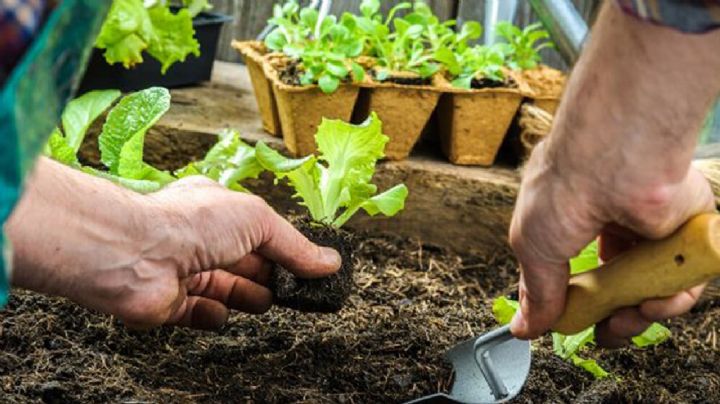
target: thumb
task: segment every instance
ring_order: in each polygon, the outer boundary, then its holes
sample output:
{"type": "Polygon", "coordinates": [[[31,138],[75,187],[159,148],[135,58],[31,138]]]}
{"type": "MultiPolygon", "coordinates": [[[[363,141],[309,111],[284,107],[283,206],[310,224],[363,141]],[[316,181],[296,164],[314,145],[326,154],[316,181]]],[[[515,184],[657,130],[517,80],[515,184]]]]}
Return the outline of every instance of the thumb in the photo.
{"type": "Polygon", "coordinates": [[[287,221],[271,209],[266,216],[266,224],[261,244],[255,250],[265,257],[279,264],[292,273],[302,278],[318,278],[328,276],[338,271],[342,263],[341,255],[334,249],[314,244],[287,221]]]}

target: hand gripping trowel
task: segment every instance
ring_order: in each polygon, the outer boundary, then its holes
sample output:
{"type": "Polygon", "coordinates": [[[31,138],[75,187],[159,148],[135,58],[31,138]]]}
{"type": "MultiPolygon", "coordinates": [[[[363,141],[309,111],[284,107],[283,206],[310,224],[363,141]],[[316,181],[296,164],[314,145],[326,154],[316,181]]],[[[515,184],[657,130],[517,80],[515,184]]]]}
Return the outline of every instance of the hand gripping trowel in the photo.
{"type": "MultiPolygon", "coordinates": [[[[568,335],[577,333],[604,319],[621,307],[634,306],[647,299],[667,297],[720,276],[720,214],[702,214],[691,219],[672,235],[666,239],[641,243],[595,270],[572,277],[569,282],[565,311],[552,330],[568,335]]],[[[531,359],[530,342],[516,339],[510,334],[509,327],[505,326],[458,344],[447,353],[445,358],[453,364],[455,377],[450,394],[440,393],[414,400],[410,403],[498,403],[507,401],[518,395],[529,374],[531,359]]]]}

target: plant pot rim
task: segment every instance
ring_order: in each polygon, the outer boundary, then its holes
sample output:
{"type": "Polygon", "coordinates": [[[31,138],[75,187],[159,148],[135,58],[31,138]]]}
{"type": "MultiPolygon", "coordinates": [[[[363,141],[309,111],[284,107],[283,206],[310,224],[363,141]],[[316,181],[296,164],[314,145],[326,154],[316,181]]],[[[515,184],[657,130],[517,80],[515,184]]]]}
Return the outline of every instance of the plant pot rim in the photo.
{"type": "Polygon", "coordinates": [[[265,48],[264,43],[260,41],[254,40],[238,41],[240,40],[231,40],[231,47],[237,51],[243,56],[251,58],[254,61],[260,64],[264,64],[264,57],[267,53],[266,48],[264,52],[261,51],[260,48],[265,48]]]}

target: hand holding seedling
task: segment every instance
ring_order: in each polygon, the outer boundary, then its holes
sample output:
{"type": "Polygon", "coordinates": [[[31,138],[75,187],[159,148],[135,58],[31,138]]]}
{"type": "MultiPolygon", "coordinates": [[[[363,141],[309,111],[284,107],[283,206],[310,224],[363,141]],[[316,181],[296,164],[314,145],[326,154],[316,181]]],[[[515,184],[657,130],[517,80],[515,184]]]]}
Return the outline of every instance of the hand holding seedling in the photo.
{"type": "MultiPolygon", "coordinates": [[[[693,215],[715,209],[709,184],[690,164],[698,133],[705,115],[720,90],[720,56],[716,51],[720,43],[720,33],[691,35],[641,22],[623,14],[613,4],[606,4],[599,18],[591,40],[573,73],[549,139],[535,150],[527,165],[510,232],[510,241],[522,267],[520,290],[521,309],[512,322],[513,334],[525,338],[535,338],[552,327],[563,311],[569,274],[568,260],[599,235],[602,259],[610,259],[644,238],[657,239],[666,237],[693,215]]],[[[608,346],[621,345],[630,337],[641,333],[651,322],[682,314],[691,308],[701,293],[702,285],[667,299],[646,301],[638,307],[621,309],[596,327],[598,342],[608,346]]]]}
{"type": "Polygon", "coordinates": [[[227,320],[229,309],[262,314],[272,305],[272,295],[266,286],[270,276],[270,261],[279,263],[299,277],[311,278],[327,276],[335,272],[341,264],[338,252],[311,243],[258,197],[228,190],[207,178],[191,177],[178,181],[154,194],[140,195],[46,159],[41,159],[22,199],[5,228],[14,250],[13,284],[20,287],[67,297],[90,308],[115,315],[129,326],[146,328],[167,324],[207,329],[220,327],[227,320]]]}

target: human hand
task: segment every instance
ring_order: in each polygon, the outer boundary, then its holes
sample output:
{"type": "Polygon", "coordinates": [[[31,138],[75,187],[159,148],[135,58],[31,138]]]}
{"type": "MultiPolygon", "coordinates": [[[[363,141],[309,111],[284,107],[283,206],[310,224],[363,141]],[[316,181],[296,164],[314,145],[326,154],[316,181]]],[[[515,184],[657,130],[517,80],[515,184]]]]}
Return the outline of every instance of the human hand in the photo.
{"type": "MultiPolygon", "coordinates": [[[[668,236],[695,214],[714,211],[714,200],[708,181],[692,167],[678,183],[648,185],[639,183],[620,190],[607,186],[607,177],[592,174],[595,168],[588,164],[583,167],[558,166],[558,161],[547,152],[545,143],[541,143],[532,155],[526,168],[510,231],[510,241],[521,265],[520,297],[521,309],[512,322],[512,333],[521,338],[535,338],[550,329],[563,312],[569,275],[568,261],[600,234],[600,259],[608,260],[636,244],[641,239],[660,239],[668,236]]],[[[630,337],[640,334],[653,322],[682,314],[692,307],[702,292],[702,285],[668,298],[647,300],[639,306],[621,309],[596,327],[596,336],[599,344],[610,347],[622,346],[630,337]]]]}
{"type": "Polygon", "coordinates": [[[267,288],[272,262],[277,262],[301,277],[323,277],[335,272],[340,267],[340,257],[334,250],[314,245],[277,214],[260,197],[229,191],[206,178],[192,177],[179,181],[159,192],[145,196],[134,194],[106,181],[91,177],[42,158],[21,202],[8,224],[8,232],[15,249],[13,284],[46,293],[65,296],[87,307],[114,315],[133,328],[148,328],[167,324],[206,329],[218,327],[225,323],[230,309],[262,314],[272,305],[272,294],[267,288]]]}
{"type": "MultiPolygon", "coordinates": [[[[563,311],[569,273],[568,260],[599,235],[602,258],[609,259],[642,238],[665,238],[692,216],[714,209],[711,190],[705,179],[690,166],[702,122],[720,90],[720,53],[715,51],[720,43],[720,30],[701,35],[693,35],[641,21],[622,12],[615,2],[605,2],[595,24],[592,34],[571,74],[549,136],[533,153],[526,167],[510,231],[510,242],[521,264],[520,300],[522,308],[512,324],[513,334],[523,338],[534,338],[551,328],[563,311]]],[[[651,322],[680,314],[692,306],[703,288],[697,287],[668,299],[646,301],[638,307],[622,309],[596,327],[598,343],[615,347],[641,331],[651,322]]]]}

